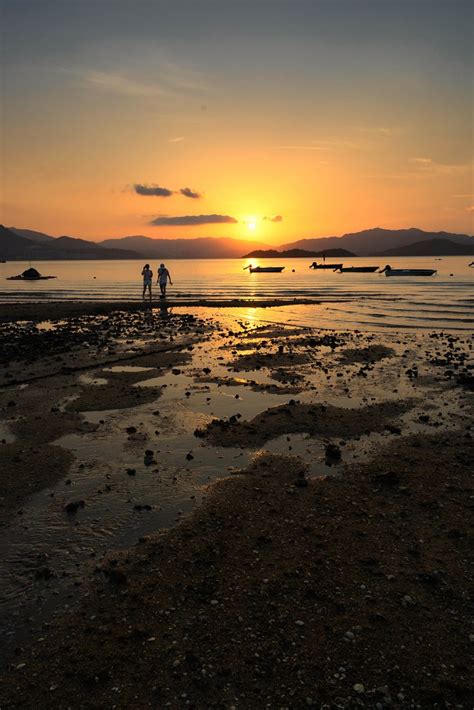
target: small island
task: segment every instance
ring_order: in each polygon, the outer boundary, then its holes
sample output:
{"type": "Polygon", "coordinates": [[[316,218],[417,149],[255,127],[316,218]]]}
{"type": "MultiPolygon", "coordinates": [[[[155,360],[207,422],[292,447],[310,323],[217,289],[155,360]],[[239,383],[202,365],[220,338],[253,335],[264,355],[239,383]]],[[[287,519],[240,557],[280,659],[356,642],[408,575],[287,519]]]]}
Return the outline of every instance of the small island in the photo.
{"type": "Polygon", "coordinates": [[[266,250],[255,250],[245,254],[242,258],[310,258],[318,257],[322,258],[329,257],[355,257],[357,255],[347,250],[340,248],[331,249],[320,251],[310,251],[296,248],[288,250],[280,251],[272,249],[266,250]]]}

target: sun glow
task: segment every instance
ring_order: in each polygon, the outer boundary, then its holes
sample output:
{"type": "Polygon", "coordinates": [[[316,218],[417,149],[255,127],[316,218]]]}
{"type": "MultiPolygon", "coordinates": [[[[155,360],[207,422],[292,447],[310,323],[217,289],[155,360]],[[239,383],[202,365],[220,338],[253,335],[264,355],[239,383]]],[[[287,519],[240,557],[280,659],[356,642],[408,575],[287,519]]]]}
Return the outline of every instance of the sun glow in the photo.
{"type": "Polygon", "coordinates": [[[247,227],[249,231],[255,231],[256,227],[257,227],[257,222],[256,218],[252,217],[250,217],[247,221],[247,227]]]}

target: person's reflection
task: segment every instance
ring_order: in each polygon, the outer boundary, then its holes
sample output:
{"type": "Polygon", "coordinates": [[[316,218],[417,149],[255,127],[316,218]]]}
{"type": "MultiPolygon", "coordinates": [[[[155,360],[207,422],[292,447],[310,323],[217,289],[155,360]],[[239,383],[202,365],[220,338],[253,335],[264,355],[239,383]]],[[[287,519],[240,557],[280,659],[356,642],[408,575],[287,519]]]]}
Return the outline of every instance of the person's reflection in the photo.
{"type": "Polygon", "coordinates": [[[160,302],[159,305],[159,315],[160,319],[167,320],[171,317],[172,312],[172,308],[171,308],[164,302],[160,302]]]}
{"type": "Polygon", "coordinates": [[[154,322],[154,317],[152,305],[153,304],[144,302],[144,308],[143,312],[144,324],[148,326],[153,326],[154,322]]]}

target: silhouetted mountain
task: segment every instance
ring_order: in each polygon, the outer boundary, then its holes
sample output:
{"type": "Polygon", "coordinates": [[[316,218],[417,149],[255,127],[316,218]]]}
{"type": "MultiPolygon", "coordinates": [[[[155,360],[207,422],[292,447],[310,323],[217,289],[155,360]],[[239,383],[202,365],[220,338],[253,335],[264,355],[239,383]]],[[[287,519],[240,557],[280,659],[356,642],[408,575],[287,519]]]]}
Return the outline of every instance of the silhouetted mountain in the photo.
{"type": "Polygon", "coordinates": [[[55,238],[47,234],[33,230],[25,229],[19,229],[15,227],[10,227],[9,229],[16,234],[32,241],[43,243],[52,241],[55,238]]]}
{"type": "Polygon", "coordinates": [[[354,233],[348,233],[340,237],[332,237],[309,239],[303,239],[287,244],[281,245],[280,249],[302,248],[302,249],[327,251],[333,248],[346,248],[362,256],[379,254],[382,250],[393,249],[419,242],[435,239],[447,239],[455,243],[468,244],[474,244],[474,237],[463,234],[440,232],[428,232],[415,228],[396,230],[391,230],[379,228],[375,228],[354,233]]]}
{"type": "Polygon", "coordinates": [[[238,239],[226,238],[202,238],[154,239],[140,235],[106,240],[99,243],[105,247],[124,247],[133,249],[147,259],[155,258],[160,259],[183,258],[241,258],[244,244],[252,249],[264,248],[268,246],[260,242],[244,242],[238,239]]]}
{"type": "Polygon", "coordinates": [[[294,258],[323,257],[352,257],[357,255],[344,249],[330,249],[326,251],[313,252],[300,249],[291,249],[283,251],[273,250],[256,250],[247,254],[242,258],[294,258]]]}
{"type": "Polygon", "coordinates": [[[2,225],[0,225],[0,259],[4,259],[8,260],[15,259],[27,259],[29,252],[39,246],[38,244],[16,234],[2,225]]]}
{"type": "Polygon", "coordinates": [[[430,240],[416,242],[412,244],[394,249],[390,249],[374,255],[378,256],[441,256],[474,255],[474,239],[472,245],[466,244],[459,244],[447,239],[434,239],[430,240]]]}
{"type": "Polygon", "coordinates": [[[127,250],[105,248],[95,243],[80,239],[71,238],[66,236],[38,241],[28,239],[0,224],[0,259],[13,260],[36,260],[91,259],[132,259],[140,257],[137,253],[127,250]]]}

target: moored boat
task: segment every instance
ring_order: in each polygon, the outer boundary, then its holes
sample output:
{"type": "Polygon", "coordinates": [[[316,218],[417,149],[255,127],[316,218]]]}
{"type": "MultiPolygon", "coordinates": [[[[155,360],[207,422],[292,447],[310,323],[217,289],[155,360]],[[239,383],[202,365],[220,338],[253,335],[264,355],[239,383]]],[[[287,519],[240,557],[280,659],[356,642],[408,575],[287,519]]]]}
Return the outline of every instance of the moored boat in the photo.
{"type": "Polygon", "coordinates": [[[378,270],[380,266],[357,266],[345,267],[341,266],[333,271],[337,271],[340,273],[372,273],[378,270]]]}
{"type": "Polygon", "coordinates": [[[385,273],[386,276],[424,276],[426,277],[434,275],[438,270],[432,269],[419,269],[415,268],[409,269],[393,269],[390,265],[386,265],[379,273],[385,273]]]}
{"type": "Polygon", "coordinates": [[[248,267],[244,267],[244,269],[248,269],[251,273],[277,273],[281,272],[285,268],[284,266],[272,267],[264,267],[258,266],[254,267],[251,265],[246,266],[248,267]]]}
{"type": "Polygon", "coordinates": [[[331,269],[335,270],[341,268],[342,268],[343,264],[341,263],[331,263],[333,264],[325,263],[321,263],[313,262],[309,267],[309,268],[314,269],[331,269]]]}

